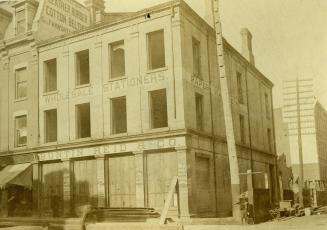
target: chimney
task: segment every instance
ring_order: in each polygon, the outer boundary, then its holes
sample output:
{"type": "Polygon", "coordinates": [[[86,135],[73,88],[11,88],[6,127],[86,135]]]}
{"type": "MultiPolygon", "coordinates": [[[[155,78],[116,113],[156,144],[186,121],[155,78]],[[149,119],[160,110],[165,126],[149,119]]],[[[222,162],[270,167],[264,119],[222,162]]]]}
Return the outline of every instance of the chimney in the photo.
{"type": "Polygon", "coordinates": [[[88,8],[90,12],[91,24],[93,24],[101,22],[103,20],[105,8],[105,4],[104,0],[85,0],[84,3],[86,7],[87,8],[88,8]]]}
{"type": "Polygon", "coordinates": [[[241,30],[242,42],[242,55],[253,65],[255,65],[254,54],[253,56],[252,45],[252,35],[250,31],[246,28],[244,28],[241,30]]]}

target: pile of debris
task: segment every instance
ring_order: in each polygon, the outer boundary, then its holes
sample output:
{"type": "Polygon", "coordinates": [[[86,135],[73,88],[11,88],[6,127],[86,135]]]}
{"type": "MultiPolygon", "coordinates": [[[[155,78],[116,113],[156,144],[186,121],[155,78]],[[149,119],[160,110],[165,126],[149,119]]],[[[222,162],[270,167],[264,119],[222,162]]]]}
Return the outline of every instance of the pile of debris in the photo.
{"type": "Polygon", "coordinates": [[[282,201],[279,203],[279,207],[269,210],[270,215],[273,220],[277,220],[280,221],[285,220],[296,217],[300,217],[304,216],[313,215],[327,214],[327,206],[311,207],[304,208],[298,204],[296,204],[292,205],[292,201],[288,200],[286,201],[282,201]]]}

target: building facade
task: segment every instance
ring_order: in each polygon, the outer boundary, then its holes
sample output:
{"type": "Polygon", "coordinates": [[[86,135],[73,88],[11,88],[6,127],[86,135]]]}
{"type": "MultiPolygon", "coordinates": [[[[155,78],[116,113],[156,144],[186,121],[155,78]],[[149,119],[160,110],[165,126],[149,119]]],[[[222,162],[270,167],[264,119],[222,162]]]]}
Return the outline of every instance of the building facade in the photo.
{"type": "Polygon", "coordinates": [[[327,114],[326,111],[316,98],[314,94],[313,79],[299,79],[293,81],[285,82],[284,91],[283,122],[287,125],[287,129],[289,146],[290,158],[294,179],[297,180],[299,176],[299,138],[298,133],[301,129],[301,143],[303,159],[303,166],[304,182],[316,182],[314,181],[325,183],[327,178],[326,167],[326,158],[327,154],[326,147],[326,129],[325,129],[327,120],[326,118],[327,114]],[[297,104],[298,106],[299,115],[297,115],[297,104]]]}
{"type": "MultiPolygon", "coordinates": [[[[224,119],[217,66],[215,31],[188,6],[182,1],[174,1],[133,13],[111,17],[92,26],[78,31],[37,43],[36,80],[32,87],[36,90],[36,122],[34,131],[36,136],[35,145],[21,149],[3,150],[3,158],[16,155],[27,156],[25,162],[33,162],[33,207],[44,215],[51,213],[50,198],[53,190],[60,196],[61,214],[69,217],[80,205],[89,204],[99,207],[150,207],[162,210],[172,178],[178,177],[179,218],[229,216],[232,209],[229,168],[224,119]]],[[[244,57],[225,41],[225,57],[239,161],[240,173],[250,170],[263,172],[254,176],[254,188],[269,188],[271,204],[278,199],[276,168],[276,157],[272,102],[272,83],[255,68],[251,44],[251,33],[245,29],[242,33],[244,57]]],[[[240,175],[242,193],[247,190],[246,176],[240,175]]],[[[92,15],[99,16],[96,10],[92,15]]]]}

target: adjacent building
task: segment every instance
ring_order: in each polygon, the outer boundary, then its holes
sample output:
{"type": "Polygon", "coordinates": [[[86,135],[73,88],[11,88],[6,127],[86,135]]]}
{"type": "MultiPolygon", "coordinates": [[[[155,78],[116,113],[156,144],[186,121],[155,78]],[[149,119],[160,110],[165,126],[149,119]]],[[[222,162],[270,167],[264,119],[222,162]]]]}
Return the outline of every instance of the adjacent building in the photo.
{"type": "MultiPolygon", "coordinates": [[[[228,157],[216,54],[215,31],[183,1],[174,1],[155,6],[138,12],[122,14],[105,14],[103,1],[87,1],[89,8],[79,5],[81,9],[75,16],[80,20],[80,24],[68,24],[72,14],[74,1],[60,1],[65,4],[54,5],[59,13],[50,19],[41,15],[43,11],[47,12],[47,5],[56,1],[35,2],[38,19],[32,23],[48,22],[38,34],[46,34],[44,38],[33,41],[33,57],[22,57],[12,64],[7,39],[3,37],[1,51],[1,117],[1,161],[6,170],[14,165],[25,165],[20,170],[32,169],[31,176],[33,180],[31,201],[35,215],[51,215],[50,198],[54,191],[60,196],[60,215],[69,216],[81,205],[88,204],[99,207],[150,207],[162,210],[169,187],[173,178],[178,176],[179,218],[229,216],[232,209],[228,157]],[[74,25],[75,32],[65,30],[65,24],[74,25]],[[58,30],[62,32],[61,37],[49,32],[58,30]],[[26,93],[20,93],[21,81],[26,93]]],[[[246,28],[241,32],[243,44],[243,56],[224,40],[226,68],[230,93],[240,172],[244,173],[249,169],[263,173],[254,175],[254,188],[270,189],[270,200],[272,204],[278,199],[275,140],[272,103],[272,84],[254,65],[250,32],[246,28]]],[[[246,176],[240,175],[242,193],[247,190],[246,176]]],[[[16,47],[31,52],[31,44],[16,47]]],[[[9,6],[5,6],[3,15],[10,15],[9,6]]],[[[10,19],[15,22],[19,16],[11,13],[10,19]]]]}

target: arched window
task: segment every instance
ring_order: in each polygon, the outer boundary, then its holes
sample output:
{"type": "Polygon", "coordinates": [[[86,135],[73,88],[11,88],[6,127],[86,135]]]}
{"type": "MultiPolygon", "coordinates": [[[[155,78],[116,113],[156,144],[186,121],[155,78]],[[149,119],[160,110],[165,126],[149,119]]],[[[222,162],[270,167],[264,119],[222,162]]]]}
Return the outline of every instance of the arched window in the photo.
{"type": "Polygon", "coordinates": [[[111,78],[114,78],[121,77],[125,76],[125,58],[124,41],[119,41],[121,42],[116,42],[110,45],[110,70],[111,68],[110,74],[111,78]]]}

